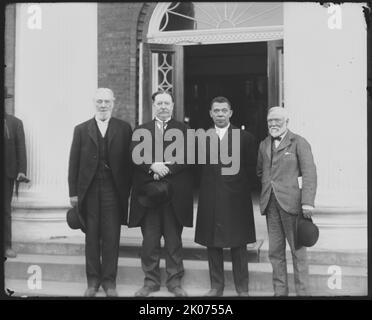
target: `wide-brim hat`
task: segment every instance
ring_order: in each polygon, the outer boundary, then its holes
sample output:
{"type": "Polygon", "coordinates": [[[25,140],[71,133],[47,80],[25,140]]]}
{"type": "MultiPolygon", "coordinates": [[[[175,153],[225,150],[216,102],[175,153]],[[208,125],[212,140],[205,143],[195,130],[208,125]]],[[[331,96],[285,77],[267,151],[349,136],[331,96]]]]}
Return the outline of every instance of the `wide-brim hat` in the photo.
{"type": "Polygon", "coordinates": [[[83,218],[80,214],[77,206],[71,208],[67,211],[66,218],[67,223],[70,228],[75,230],[77,229],[81,229],[85,234],[85,222],[83,218]]]}
{"type": "Polygon", "coordinates": [[[149,208],[156,208],[163,205],[167,203],[171,200],[172,190],[170,182],[166,178],[161,180],[154,180],[148,181],[142,185],[139,189],[137,198],[139,203],[144,207],[149,208]]]}
{"type": "Polygon", "coordinates": [[[319,229],[313,222],[311,218],[306,218],[301,214],[299,214],[296,219],[295,236],[295,249],[297,250],[301,248],[303,246],[308,247],[312,247],[318,241],[319,235],[319,229]]]}

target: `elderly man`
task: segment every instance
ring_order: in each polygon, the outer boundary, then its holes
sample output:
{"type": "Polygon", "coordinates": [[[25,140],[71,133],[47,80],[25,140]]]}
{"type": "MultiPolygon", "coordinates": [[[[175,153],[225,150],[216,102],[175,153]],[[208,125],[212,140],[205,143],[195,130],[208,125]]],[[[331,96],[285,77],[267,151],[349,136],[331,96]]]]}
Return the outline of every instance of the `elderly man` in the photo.
{"type": "MultiPolygon", "coordinates": [[[[4,246],[5,251],[4,254],[7,258],[14,258],[18,255],[12,248],[11,221],[11,204],[14,186],[14,182],[27,181],[26,175],[27,165],[25,139],[25,135],[22,121],[14,116],[10,115],[5,111],[4,116],[4,159],[5,163],[4,186],[4,246]]],[[[7,88],[5,88],[5,98],[12,98],[13,96],[7,93],[7,88]]]]}
{"type": "MultiPolygon", "coordinates": [[[[193,223],[193,180],[189,165],[186,164],[186,152],[183,163],[168,161],[165,150],[172,143],[164,138],[168,130],[176,131],[186,137],[186,125],[173,119],[172,116],[174,101],[171,93],[159,91],[152,95],[153,109],[155,118],[151,121],[137,127],[133,134],[134,137],[136,132],[147,131],[151,135],[150,147],[151,151],[149,163],[143,163],[135,165],[129,222],[129,227],[141,227],[143,239],[141,258],[142,266],[145,275],[144,286],[134,294],[138,297],[146,297],[151,293],[160,289],[161,280],[159,267],[161,246],[160,241],[163,236],[164,239],[167,280],[166,284],[168,290],[176,296],[183,297],[187,295],[181,284],[184,273],[182,254],[182,231],[184,226],[191,227],[193,223]],[[141,189],[150,181],[163,181],[171,188],[170,201],[149,207],[139,200],[141,189]],[[161,159],[157,159],[156,148],[160,150],[161,159]]],[[[139,142],[133,141],[132,151],[138,146],[139,142]]],[[[150,153],[149,149],[144,151],[150,153]]]]}
{"type": "Polygon", "coordinates": [[[262,186],[260,201],[261,214],[266,215],[269,239],[269,257],[273,270],[273,284],[275,296],[284,296],[288,295],[287,269],[285,252],[287,239],[292,253],[295,287],[297,295],[308,295],[308,268],[305,246],[296,251],[294,233],[297,215],[302,214],[305,218],[312,217],[317,184],[317,174],[310,145],[304,138],[288,130],[288,116],[286,110],[281,107],[272,107],[268,112],[267,120],[269,136],[260,143],[257,165],[257,175],[261,178],[262,186]]]}
{"type": "Polygon", "coordinates": [[[96,112],[94,118],[80,124],[75,127],[70,154],[68,182],[71,206],[77,206],[84,219],[86,228],[85,248],[86,262],[86,271],[88,287],[85,293],[87,297],[95,296],[100,286],[102,286],[107,296],[117,296],[116,283],[121,224],[126,224],[127,218],[128,199],[131,185],[131,167],[130,146],[132,130],[129,124],[111,116],[115,100],[113,92],[106,88],[99,88],[96,92],[94,100],[96,112]]]}
{"type": "Polygon", "coordinates": [[[246,247],[247,243],[252,243],[256,241],[255,228],[251,195],[251,187],[255,179],[256,151],[254,137],[248,132],[237,128],[229,123],[233,112],[229,100],[224,97],[217,97],[212,100],[210,107],[210,115],[214,123],[215,133],[217,144],[211,147],[207,144],[207,159],[213,154],[213,149],[222,148],[222,144],[226,143],[229,153],[236,157],[240,157],[238,172],[222,175],[222,168],[229,167],[219,160],[218,164],[207,163],[201,166],[202,170],[195,237],[195,242],[207,247],[211,289],[207,292],[206,296],[222,296],[224,289],[224,271],[223,248],[230,248],[235,288],[239,296],[248,296],[248,264],[246,247]],[[235,147],[234,141],[233,129],[238,133],[239,142],[236,146],[237,150],[231,150],[235,147]]]}

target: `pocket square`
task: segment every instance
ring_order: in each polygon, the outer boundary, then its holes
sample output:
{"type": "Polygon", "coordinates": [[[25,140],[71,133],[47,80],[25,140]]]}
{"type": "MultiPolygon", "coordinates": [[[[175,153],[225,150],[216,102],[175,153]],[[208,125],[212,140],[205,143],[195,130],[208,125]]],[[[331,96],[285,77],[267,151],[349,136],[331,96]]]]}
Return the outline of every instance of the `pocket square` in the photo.
{"type": "Polygon", "coordinates": [[[286,151],[284,155],[291,155],[293,153],[287,152],[286,151]]]}

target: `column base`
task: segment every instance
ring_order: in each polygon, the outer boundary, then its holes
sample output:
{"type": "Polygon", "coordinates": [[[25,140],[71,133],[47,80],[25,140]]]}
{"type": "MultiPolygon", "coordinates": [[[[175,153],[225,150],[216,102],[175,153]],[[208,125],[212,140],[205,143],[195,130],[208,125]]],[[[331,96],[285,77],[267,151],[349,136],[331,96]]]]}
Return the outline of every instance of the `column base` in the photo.
{"type": "Polygon", "coordinates": [[[82,231],[70,229],[66,221],[66,214],[69,207],[58,207],[20,208],[14,207],[12,213],[12,241],[28,241],[44,239],[68,238],[82,235],[82,231]]]}

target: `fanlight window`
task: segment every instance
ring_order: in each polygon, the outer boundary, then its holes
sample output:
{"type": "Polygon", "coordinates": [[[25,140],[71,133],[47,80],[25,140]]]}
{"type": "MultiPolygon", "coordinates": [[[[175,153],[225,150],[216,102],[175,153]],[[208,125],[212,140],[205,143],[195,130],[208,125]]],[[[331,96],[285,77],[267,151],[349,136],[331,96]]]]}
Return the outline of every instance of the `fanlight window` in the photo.
{"type": "Polygon", "coordinates": [[[276,3],[234,2],[173,2],[168,7],[161,21],[159,31],[164,31],[199,30],[218,29],[241,28],[267,26],[277,26],[283,24],[283,12],[281,3],[276,3]]]}

